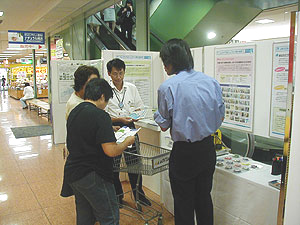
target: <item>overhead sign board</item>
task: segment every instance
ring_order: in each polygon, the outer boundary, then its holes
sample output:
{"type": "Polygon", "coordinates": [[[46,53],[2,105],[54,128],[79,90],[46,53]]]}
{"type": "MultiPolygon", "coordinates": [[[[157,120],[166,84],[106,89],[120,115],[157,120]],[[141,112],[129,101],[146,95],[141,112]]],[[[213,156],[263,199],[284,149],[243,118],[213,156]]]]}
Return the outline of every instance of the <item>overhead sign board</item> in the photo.
{"type": "Polygon", "coordinates": [[[8,30],[8,43],[11,44],[31,44],[44,45],[45,43],[45,34],[44,32],[26,31],[22,31],[8,30]]]}
{"type": "Polygon", "coordinates": [[[16,49],[14,48],[19,49],[46,49],[46,45],[32,44],[9,44],[8,47],[12,49],[16,49]]]}

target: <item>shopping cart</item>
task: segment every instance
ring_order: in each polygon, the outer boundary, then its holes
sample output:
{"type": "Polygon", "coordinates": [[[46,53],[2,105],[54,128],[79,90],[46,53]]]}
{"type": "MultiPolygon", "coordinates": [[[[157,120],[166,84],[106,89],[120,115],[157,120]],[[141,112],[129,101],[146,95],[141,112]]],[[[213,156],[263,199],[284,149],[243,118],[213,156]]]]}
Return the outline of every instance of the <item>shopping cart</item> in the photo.
{"type": "Polygon", "coordinates": [[[169,165],[168,164],[171,150],[166,149],[156,146],[136,141],[136,145],[137,153],[123,152],[124,157],[114,157],[114,172],[122,172],[133,173],[138,174],[138,177],[136,189],[123,194],[131,194],[134,190],[136,193],[135,200],[135,208],[129,206],[124,204],[121,205],[122,209],[121,214],[128,216],[133,217],[137,219],[143,220],[145,225],[155,224],[159,225],[163,225],[163,219],[162,215],[163,209],[161,205],[153,200],[148,198],[152,205],[147,207],[143,202],[139,200],[143,194],[139,192],[139,182],[142,175],[146,175],[151,176],[161,172],[168,169],[169,165]]]}

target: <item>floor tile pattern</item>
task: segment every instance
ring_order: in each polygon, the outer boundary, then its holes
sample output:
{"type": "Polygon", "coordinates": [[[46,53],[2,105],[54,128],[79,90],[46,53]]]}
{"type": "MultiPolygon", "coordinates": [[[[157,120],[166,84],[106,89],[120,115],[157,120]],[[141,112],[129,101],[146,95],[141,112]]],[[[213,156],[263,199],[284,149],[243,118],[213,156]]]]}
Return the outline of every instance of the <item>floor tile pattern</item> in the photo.
{"type": "MultiPolygon", "coordinates": [[[[54,145],[52,142],[52,135],[36,137],[16,139],[11,131],[10,127],[28,126],[45,125],[50,124],[45,117],[38,116],[36,112],[22,109],[20,102],[8,96],[7,91],[0,91],[0,191],[0,225],[76,225],[76,218],[74,198],[63,198],[59,195],[62,182],[63,170],[64,162],[62,154],[63,145],[54,145]]],[[[121,215],[120,225],[132,225],[145,224],[142,220],[123,215],[121,215]]],[[[175,224],[173,216],[164,209],[163,214],[164,220],[164,224],[171,225],[175,224]]],[[[159,202],[159,196],[145,188],[146,194],[149,198],[159,202]]],[[[132,199],[129,195],[125,197],[125,201],[128,205],[135,206],[132,199]]],[[[129,189],[129,183],[123,183],[125,191],[129,189]]],[[[120,213],[124,212],[123,208],[120,213]]]]}

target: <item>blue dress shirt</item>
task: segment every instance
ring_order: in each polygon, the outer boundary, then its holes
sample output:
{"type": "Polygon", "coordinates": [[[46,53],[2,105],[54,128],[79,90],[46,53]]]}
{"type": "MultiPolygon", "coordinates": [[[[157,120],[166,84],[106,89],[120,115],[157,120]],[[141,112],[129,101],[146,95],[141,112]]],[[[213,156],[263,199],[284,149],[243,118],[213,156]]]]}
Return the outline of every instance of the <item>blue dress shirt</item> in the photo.
{"type": "Polygon", "coordinates": [[[155,122],[163,128],[171,128],[171,135],[174,142],[179,141],[192,142],[199,141],[212,134],[221,126],[224,115],[225,109],[224,103],[222,97],[222,91],[219,84],[215,79],[208,76],[203,73],[194,71],[193,69],[189,71],[182,71],[173,77],[165,81],[158,89],[158,109],[154,116],[155,122]]]}

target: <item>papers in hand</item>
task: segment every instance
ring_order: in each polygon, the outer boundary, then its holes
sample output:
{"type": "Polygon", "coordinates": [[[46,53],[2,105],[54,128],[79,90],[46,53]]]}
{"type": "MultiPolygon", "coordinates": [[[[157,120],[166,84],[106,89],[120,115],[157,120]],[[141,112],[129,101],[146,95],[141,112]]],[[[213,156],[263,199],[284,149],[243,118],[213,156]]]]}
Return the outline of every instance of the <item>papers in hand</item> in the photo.
{"type": "Polygon", "coordinates": [[[126,137],[133,136],[142,128],[134,129],[132,129],[126,126],[125,126],[121,128],[116,132],[115,131],[115,136],[117,140],[117,143],[120,143],[124,141],[126,137]]]}
{"type": "Polygon", "coordinates": [[[143,108],[145,109],[136,110],[132,113],[129,115],[129,117],[135,120],[136,120],[140,119],[145,118],[147,111],[148,107],[143,108]]]}

